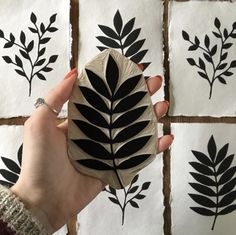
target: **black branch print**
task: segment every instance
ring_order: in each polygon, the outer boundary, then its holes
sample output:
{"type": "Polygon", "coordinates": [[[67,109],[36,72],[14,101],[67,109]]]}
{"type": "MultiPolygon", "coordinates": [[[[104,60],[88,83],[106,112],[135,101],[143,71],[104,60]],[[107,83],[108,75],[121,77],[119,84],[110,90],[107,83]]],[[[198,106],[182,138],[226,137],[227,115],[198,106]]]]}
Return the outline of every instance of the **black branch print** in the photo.
{"type": "Polygon", "coordinates": [[[236,204],[233,204],[236,198],[236,189],[235,191],[236,179],[235,174],[236,170],[236,166],[232,166],[232,162],[234,158],[234,154],[227,155],[229,144],[227,143],[221,148],[217,152],[217,146],[214,138],[212,134],[209,140],[208,145],[207,143],[208,154],[201,152],[193,150],[192,151],[197,160],[193,162],[189,162],[196,172],[190,172],[191,176],[199,183],[189,183],[191,187],[195,190],[201,194],[189,194],[193,201],[200,205],[200,207],[190,207],[193,211],[201,215],[206,216],[214,216],[214,218],[211,230],[214,230],[215,225],[217,217],[228,214],[232,212],[236,209],[236,204]]]}
{"type": "Polygon", "coordinates": [[[233,23],[232,28],[228,32],[228,28],[222,28],[220,20],[216,17],[215,20],[214,25],[216,29],[212,33],[215,38],[219,39],[219,44],[212,44],[209,36],[205,34],[204,42],[201,43],[199,38],[196,35],[194,39],[191,40],[189,34],[183,30],[182,33],[183,39],[191,44],[188,50],[190,51],[194,51],[198,50],[202,51],[202,58],[199,57],[197,61],[193,58],[187,58],[188,63],[192,66],[198,67],[198,74],[201,78],[206,80],[209,84],[210,88],[209,95],[209,99],[211,99],[213,90],[213,86],[215,81],[219,81],[221,84],[226,85],[228,81],[226,80],[233,75],[232,69],[236,67],[236,60],[232,60],[231,62],[227,62],[227,58],[229,54],[229,50],[233,45],[232,40],[236,38],[236,22],[233,23]],[[213,68],[210,71],[209,67],[213,68]]]}
{"type": "Polygon", "coordinates": [[[79,86],[81,93],[85,99],[91,106],[75,103],[75,106],[78,110],[88,121],[77,120],[73,120],[74,124],[90,139],[71,139],[75,144],[86,153],[88,154],[90,159],[82,159],[76,161],[80,164],[91,169],[103,171],[113,170],[121,188],[124,187],[121,180],[120,175],[124,171],[138,166],[149,158],[151,154],[140,154],[130,157],[143,148],[152,136],[150,135],[140,136],[142,131],[148,126],[150,120],[139,120],[140,116],[147,112],[147,106],[136,107],[147,94],[146,90],[132,93],[134,89],[141,79],[142,74],[130,78],[126,80],[118,86],[119,74],[119,69],[117,64],[111,55],[109,55],[105,71],[106,82],[96,74],[90,70],[86,69],[87,76],[94,90],[83,86],[79,86]],[[115,136],[112,135],[116,128],[124,128],[115,136]],[[114,147],[116,143],[124,143],[118,150],[114,147]],[[109,150],[103,146],[104,144],[108,144],[109,150]],[[104,118],[104,114],[108,117],[109,122],[104,118]],[[104,127],[107,131],[108,135],[104,133],[104,127]],[[119,114],[116,120],[113,116],[119,114]],[[121,164],[116,161],[122,159],[121,164]]]}
{"type": "Polygon", "coordinates": [[[128,205],[130,205],[134,208],[139,208],[138,201],[143,200],[146,196],[145,194],[144,196],[144,191],[148,190],[149,186],[150,186],[151,182],[147,182],[143,183],[141,187],[138,185],[133,185],[138,182],[139,175],[136,175],[132,181],[130,185],[125,188],[123,188],[124,196],[121,200],[116,192],[119,191],[109,186],[103,190],[110,194],[113,196],[108,197],[111,202],[117,205],[118,205],[121,210],[122,214],[122,225],[124,225],[125,217],[125,212],[128,205]]]}
{"type": "Polygon", "coordinates": [[[29,96],[31,96],[32,84],[33,78],[36,77],[41,80],[46,81],[45,73],[52,71],[53,69],[50,65],[56,62],[58,55],[51,55],[48,60],[45,55],[46,49],[46,44],[52,39],[47,34],[56,32],[59,29],[53,26],[54,22],[55,24],[57,14],[53,14],[50,18],[47,26],[42,22],[37,24],[37,18],[35,14],[31,13],[30,19],[33,26],[28,27],[29,31],[37,36],[37,39],[28,38],[28,43],[27,40],[27,34],[23,31],[21,31],[20,36],[20,41],[18,44],[15,37],[11,32],[9,37],[6,37],[3,31],[0,28],[0,38],[6,41],[4,48],[10,48],[14,46],[18,48],[20,54],[16,55],[13,60],[10,56],[1,56],[7,64],[11,64],[16,66],[15,71],[17,74],[23,77],[28,81],[29,89],[29,96]],[[26,66],[28,62],[29,66],[26,66]]]}
{"type": "Polygon", "coordinates": [[[18,163],[8,158],[0,156],[2,161],[8,169],[9,170],[1,169],[0,170],[0,175],[6,180],[0,180],[0,184],[4,185],[5,186],[10,187],[14,185],[18,179],[21,171],[22,155],[22,150],[23,146],[22,144],[18,150],[17,155],[18,163]]]}
{"type": "MultiPolygon", "coordinates": [[[[135,63],[141,63],[141,62],[147,53],[149,51],[146,49],[142,49],[146,39],[143,39],[139,40],[139,36],[141,32],[141,28],[138,28],[134,29],[135,19],[135,18],[130,19],[126,24],[123,24],[123,20],[119,11],[118,9],[113,19],[113,21],[114,29],[104,25],[98,25],[101,30],[106,36],[99,36],[95,37],[105,46],[97,46],[97,48],[101,51],[102,51],[108,48],[111,48],[120,50],[122,54],[123,55],[127,57],[135,63]]],[[[152,63],[150,62],[146,62],[142,63],[143,67],[143,71],[152,63]]]]}

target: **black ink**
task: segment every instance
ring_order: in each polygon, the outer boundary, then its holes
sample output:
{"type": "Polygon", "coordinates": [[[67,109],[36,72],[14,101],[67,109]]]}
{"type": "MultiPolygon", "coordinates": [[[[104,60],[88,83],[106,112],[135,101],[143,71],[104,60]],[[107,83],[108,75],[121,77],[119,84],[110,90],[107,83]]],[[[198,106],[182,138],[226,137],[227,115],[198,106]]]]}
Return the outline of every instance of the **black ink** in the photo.
{"type": "Polygon", "coordinates": [[[147,190],[149,187],[151,183],[152,182],[147,182],[143,183],[141,189],[139,187],[141,186],[135,185],[134,185],[138,180],[139,175],[136,175],[129,186],[127,188],[123,188],[124,194],[124,199],[123,204],[119,199],[117,194],[117,190],[109,186],[104,189],[104,191],[105,191],[112,195],[112,197],[108,197],[111,202],[118,205],[120,207],[122,214],[122,225],[124,225],[125,215],[126,208],[129,204],[133,207],[135,208],[139,208],[139,206],[135,199],[140,200],[144,199],[146,197],[143,193],[143,191],[147,190]],[[133,195],[131,195],[135,193],[137,194],[133,195]],[[127,198],[130,197],[129,199],[127,198]]]}
{"type": "Polygon", "coordinates": [[[25,32],[21,31],[20,36],[20,43],[16,43],[14,35],[10,33],[9,39],[4,36],[4,32],[0,29],[0,38],[3,38],[6,42],[3,48],[11,48],[14,44],[19,50],[19,56],[15,54],[15,60],[13,60],[8,56],[4,56],[2,57],[6,63],[15,65],[16,67],[15,72],[19,75],[26,78],[28,82],[29,86],[29,96],[31,96],[32,82],[34,77],[37,76],[41,80],[47,80],[44,74],[53,70],[49,65],[56,62],[58,55],[53,55],[48,59],[43,57],[46,51],[46,44],[50,41],[51,37],[45,37],[46,32],[51,33],[58,31],[57,27],[53,27],[53,24],[56,20],[56,15],[58,14],[53,14],[50,18],[50,23],[46,26],[42,23],[37,23],[37,18],[35,14],[31,13],[30,19],[34,27],[28,27],[30,32],[37,35],[37,40],[31,40],[28,44],[25,32]],[[26,70],[27,66],[24,66],[23,60],[28,61],[30,69],[26,70]],[[36,58],[34,58],[34,54],[36,54],[36,58]],[[33,51],[34,47],[36,51],[33,51]]]}
{"type": "MultiPolygon", "coordinates": [[[[141,30],[141,28],[135,29],[133,31],[135,20],[135,18],[133,18],[126,23],[124,26],[123,21],[123,20],[118,9],[113,19],[113,21],[114,29],[104,25],[98,25],[101,30],[106,36],[98,36],[96,37],[101,43],[105,45],[105,47],[99,46],[96,47],[101,51],[108,48],[108,47],[116,49],[120,49],[122,54],[129,58],[134,62],[136,63],[140,63],[145,56],[148,51],[149,50],[141,50],[142,47],[146,39],[138,40],[141,30]]],[[[150,62],[146,63],[142,63],[143,67],[143,71],[152,63],[150,62]]]]}
{"type": "Polygon", "coordinates": [[[230,49],[233,44],[228,42],[229,38],[234,39],[236,38],[236,22],[232,25],[232,29],[229,33],[226,28],[224,29],[221,28],[221,24],[218,18],[215,18],[214,24],[217,30],[212,32],[214,36],[220,40],[220,46],[216,44],[214,45],[211,44],[210,37],[206,34],[204,40],[204,45],[201,45],[199,38],[195,36],[194,40],[191,40],[189,35],[186,31],[182,31],[182,36],[184,40],[188,41],[191,45],[188,50],[190,51],[194,51],[198,49],[202,51],[203,57],[198,59],[196,62],[193,58],[187,58],[188,63],[192,66],[199,68],[198,73],[200,77],[204,79],[209,83],[210,89],[209,95],[209,99],[211,99],[213,90],[213,83],[217,80],[222,84],[227,85],[227,78],[234,74],[229,70],[236,67],[236,59],[230,63],[225,61],[228,56],[227,50],[230,49]],[[209,75],[211,71],[207,71],[206,63],[209,63],[211,66],[213,71],[212,76],[209,75]]]}
{"type": "MultiPolygon", "coordinates": [[[[128,93],[132,92],[141,79],[141,75],[130,78],[118,86],[119,74],[118,65],[110,54],[107,64],[104,76],[106,78],[106,82],[92,71],[86,69],[87,76],[94,90],[86,87],[80,86],[79,87],[84,97],[91,106],[79,104],[75,104],[75,106],[78,110],[88,121],[78,120],[73,120],[74,124],[90,139],[76,139],[72,140],[77,146],[92,157],[91,159],[83,160],[78,160],[78,163],[89,168],[99,170],[113,170],[115,173],[122,189],[123,187],[119,174],[120,171],[137,166],[149,158],[149,154],[134,156],[130,159],[123,160],[118,166],[114,159],[124,159],[136,153],[145,146],[151,137],[150,135],[140,137],[138,134],[149,124],[149,121],[137,121],[140,116],[146,111],[147,106],[135,107],[144,97],[148,93],[139,91],[127,96],[128,93]],[[115,136],[112,135],[113,129],[125,127],[124,129],[115,136]],[[116,152],[114,149],[114,144],[124,142],[124,143],[116,152]],[[100,144],[105,143],[110,145],[110,149],[109,151],[100,144]],[[109,121],[105,120],[101,113],[107,114],[109,118],[109,121]],[[106,134],[99,127],[107,128],[109,134],[106,134]],[[113,121],[113,115],[119,113],[121,115],[113,121]],[[113,103],[119,100],[117,104],[113,103]],[[106,98],[108,102],[104,102],[106,98]]],[[[123,24],[116,22],[116,28],[119,29],[123,24]]]]}
{"type": "Polygon", "coordinates": [[[13,186],[15,184],[19,177],[19,175],[21,171],[22,155],[22,151],[23,145],[21,145],[17,153],[18,163],[17,163],[10,159],[9,158],[1,157],[1,159],[8,169],[9,170],[1,169],[0,170],[0,174],[3,175],[1,176],[7,180],[8,181],[0,180],[0,182],[1,184],[6,186],[9,187],[13,186]]]}
{"type": "Polygon", "coordinates": [[[231,165],[234,158],[234,154],[227,155],[229,143],[225,144],[218,152],[217,148],[213,134],[208,143],[207,147],[208,151],[208,155],[198,151],[192,150],[192,152],[198,161],[196,162],[188,162],[197,172],[190,172],[191,176],[199,183],[189,183],[193,189],[201,194],[188,194],[197,204],[204,207],[189,207],[194,211],[199,214],[205,216],[214,216],[213,224],[211,230],[214,230],[215,225],[217,217],[221,215],[225,215],[232,212],[232,211],[236,210],[236,204],[232,204],[236,198],[236,192],[234,189],[236,185],[236,179],[235,177],[236,167],[231,165]]]}

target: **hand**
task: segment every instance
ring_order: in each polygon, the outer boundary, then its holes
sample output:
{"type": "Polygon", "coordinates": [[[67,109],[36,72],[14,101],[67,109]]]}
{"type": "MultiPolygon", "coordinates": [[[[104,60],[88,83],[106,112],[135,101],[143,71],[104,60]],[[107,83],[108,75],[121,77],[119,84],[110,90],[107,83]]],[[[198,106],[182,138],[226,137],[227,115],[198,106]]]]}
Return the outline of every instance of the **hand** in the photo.
{"type": "MultiPolygon", "coordinates": [[[[75,170],[70,161],[67,154],[67,137],[68,123],[66,121],[56,126],[56,116],[47,106],[43,105],[36,109],[32,116],[25,122],[24,129],[24,134],[22,166],[21,172],[18,181],[10,190],[20,198],[26,206],[39,220],[48,229],[49,233],[53,233],[65,224],[71,217],[76,215],[90,202],[100,193],[105,186],[101,181],[92,177],[84,175],[75,170]]],[[[69,99],[73,85],[77,77],[77,73],[75,69],[68,74],[62,82],[49,92],[45,99],[49,105],[59,111],[65,102],[69,99]]],[[[162,152],[169,147],[173,140],[172,135],[167,135],[158,139],[158,152],[162,152]]],[[[161,78],[155,77],[149,79],[147,83],[151,95],[161,87],[161,78]]],[[[165,114],[169,105],[165,102],[160,102],[155,105],[157,119],[165,114]]]]}

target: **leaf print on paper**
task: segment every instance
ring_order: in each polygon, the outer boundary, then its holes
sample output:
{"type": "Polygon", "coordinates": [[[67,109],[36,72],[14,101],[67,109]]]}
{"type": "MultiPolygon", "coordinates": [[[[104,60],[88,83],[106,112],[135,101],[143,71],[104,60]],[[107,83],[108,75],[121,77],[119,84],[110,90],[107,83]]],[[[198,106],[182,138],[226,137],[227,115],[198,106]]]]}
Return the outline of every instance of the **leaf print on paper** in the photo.
{"type": "Polygon", "coordinates": [[[3,60],[8,64],[16,65],[15,71],[17,74],[23,77],[28,81],[29,87],[29,96],[31,96],[32,84],[33,78],[37,77],[41,80],[46,81],[45,73],[51,72],[53,69],[51,66],[51,64],[55,63],[59,55],[51,55],[48,60],[45,55],[47,49],[46,44],[52,39],[47,35],[55,32],[59,29],[53,26],[55,22],[57,13],[52,15],[49,20],[49,23],[46,27],[43,22],[39,23],[35,14],[31,13],[30,19],[33,26],[28,27],[29,31],[34,35],[36,35],[37,39],[32,39],[32,36],[29,37],[24,31],[21,31],[20,36],[20,43],[17,43],[15,37],[11,32],[8,39],[0,28],[0,37],[6,41],[4,48],[10,48],[14,46],[18,48],[19,53],[15,55],[14,60],[9,56],[2,56],[3,60]]]}
{"type": "Polygon", "coordinates": [[[227,28],[222,28],[220,20],[217,18],[215,18],[214,26],[217,28],[212,31],[213,36],[219,40],[219,44],[213,44],[209,36],[205,35],[204,40],[205,41],[201,43],[199,38],[196,35],[194,39],[191,40],[189,35],[186,31],[182,30],[182,35],[183,39],[191,44],[188,50],[193,51],[199,50],[203,53],[201,59],[200,57],[196,60],[193,58],[187,58],[187,62],[192,66],[198,67],[198,75],[209,83],[210,88],[209,95],[209,99],[211,99],[213,91],[213,86],[216,81],[219,81],[221,84],[226,85],[230,76],[234,75],[232,69],[236,69],[236,60],[232,60],[231,62],[227,61],[228,56],[230,48],[233,46],[233,41],[236,37],[236,22],[234,22],[229,32],[227,28]],[[211,66],[211,70],[210,71],[209,66],[211,66]]]}
{"type": "Polygon", "coordinates": [[[120,199],[117,193],[118,190],[115,189],[109,186],[103,190],[110,194],[113,196],[108,197],[111,202],[118,205],[122,212],[122,225],[124,225],[125,219],[125,212],[127,208],[128,205],[130,205],[135,208],[139,208],[139,202],[147,196],[145,194],[144,196],[144,191],[148,190],[149,186],[150,186],[151,182],[147,182],[143,183],[141,187],[138,185],[133,185],[138,182],[139,175],[136,175],[129,186],[127,188],[123,188],[124,194],[124,198],[122,201],[121,197],[120,199]]]}
{"type": "Polygon", "coordinates": [[[104,25],[98,25],[101,30],[106,36],[99,36],[95,37],[105,46],[96,46],[101,51],[102,51],[108,48],[119,49],[123,55],[127,57],[135,63],[142,63],[143,67],[143,72],[152,62],[141,62],[147,53],[149,49],[142,49],[146,39],[139,39],[141,28],[134,29],[135,17],[131,19],[126,23],[124,25],[122,17],[118,9],[113,19],[114,29],[104,25]]]}
{"type": "Polygon", "coordinates": [[[21,145],[17,153],[18,163],[17,163],[9,158],[3,157],[1,155],[1,159],[2,161],[8,169],[9,170],[1,169],[0,170],[0,176],[1,174],[3,178],[7,180],[8,181],[2,180],[0,180],[0,184],[4,185],[5,186],[9,187],[13,186],[16,182],[18,180],[21,169],[22,157],[22,151],[23,145],[21,145]]]}
{"type": "Polygon", "coordinates": [[[200,205],[197,207],[190,207],[193,211],[201,215],[206,216],[214,216],[214,219],[211,230],[214,230],[217,218],[220,216],[228,214],[232,212],[236,209],[236,204],[233,204],[236,198],[236,192],[235,188],[236,184],[236,179],[235,174],[236,170],[236,166],[232,166],[232,162],[234,158],[234,154],[227,155],[229,145],[228,143],[218,150],[213,134],[209,141],[207,146],[208,154],[201,152],[193,150],[192,151],[197,160],[193,162],[189,162],[196,172],[190,172],[191,176],[197,181],[197,183],[193,182],[189,183],[191,187],[200,194],[196,194],[190,193],[189,195],[193,201],[200,205]]]}

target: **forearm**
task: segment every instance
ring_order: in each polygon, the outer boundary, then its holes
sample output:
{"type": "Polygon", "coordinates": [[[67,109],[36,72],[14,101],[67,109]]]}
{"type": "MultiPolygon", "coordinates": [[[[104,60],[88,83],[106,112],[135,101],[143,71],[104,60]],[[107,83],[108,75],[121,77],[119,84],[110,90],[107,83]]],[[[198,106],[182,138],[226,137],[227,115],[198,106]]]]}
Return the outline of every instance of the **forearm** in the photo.
{"type": "Polygon", "coordinates": [[[21,200],[8,189],[0,184],[0,232],[2,228],[2,233],[0,234],[12,235],[16,234],[29,235],[48,235],[49,233],[48,232],[41,223],[25,206],[21,200]]]}

